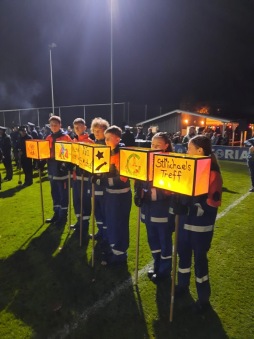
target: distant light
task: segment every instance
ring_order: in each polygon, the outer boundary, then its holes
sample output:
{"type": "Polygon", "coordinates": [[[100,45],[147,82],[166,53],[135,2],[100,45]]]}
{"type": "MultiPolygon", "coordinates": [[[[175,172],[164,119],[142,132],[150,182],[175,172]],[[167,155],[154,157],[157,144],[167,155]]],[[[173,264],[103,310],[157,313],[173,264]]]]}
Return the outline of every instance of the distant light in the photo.
{"type": "Polygon", "coordinates": [[[185,121],[186,125],[188,123],[188,119],[186,119],[185,121]]]}
{"type": "Polygon", "coordinates": [[[204,121],[201,121],[201,124],[204,125],[204,121]]]}
{"type": "Polygon", "coordinates": [[[52,48],[56,48],[57,47],[56,43],[52,43],[47,46],[51,49],[52,48]]]}

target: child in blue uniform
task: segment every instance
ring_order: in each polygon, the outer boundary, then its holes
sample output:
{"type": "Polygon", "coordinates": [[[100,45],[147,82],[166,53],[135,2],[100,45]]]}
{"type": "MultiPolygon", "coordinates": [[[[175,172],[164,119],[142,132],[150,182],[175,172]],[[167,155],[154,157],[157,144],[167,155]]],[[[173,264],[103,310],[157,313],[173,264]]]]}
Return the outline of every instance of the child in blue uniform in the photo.
{"type": "Polygon", "coordinates": [[[50,157],[47,161],[48,175],[51,187],[51,193],[53,202],[53,206],[54,214],[52,218],[46,219],[46,223],[55,223],[56,226],[64,226],[67,221],[68,203],[68,165],[67,163],[55,160],[55,141],[64,141],[71,142],[71,138],[62,130],[61,125],[61,118],[58,116],[51,116],[49,120],[50,129],[52,133],[45,138],[49,141],[50,151],[50,157]]]}
{"type": "Polygon", "coordinates": [[[176,287],[176,297],[188,292],[190,282],[192,253],[194,254],[195,272],[195,276],[198,299],[193,306],[194,313],[202,313],[207,310],[210,306],[209,300],[211,292],[209,280],[207,254],[211,244],[216,217],[218,208],[221,204],[222,184],[222,178],[220,173],[220,169],[215,156],[212,152],[211,140],[203,135],[198,135],[189,140],[188,146],[188,154],[192,155],[211,156],[212,160],[208,193],[197,197],[190,198],[186,197],[185,207],[189,210],[187,214],[179,216],[179,226],[178,249],[179,260],[178,275],[178,284],[176,287]]]}
{"type": "MultiPolygon", "coordinates": [[[[169,214],[170,200],[170,193],[161,189],[152,187],[152,182],[141,182],[139,181],[135,183],[136,191],[135,202],[138,206],[141,201],[141,220],[146,226],[149,246],[151,250],[154,261],[154,268],[148,271],[148,277],[155,283],[170,277],[172,262],[172,234],[174,222],[174,214],[169,214]]],[[[166,152],[172,152],[172,145],[166,133],[159,132],[152,137],[151,149],[166,152]]]]}
{"type": "Polygon", "coordinates": [[[107,251],[105,246],[103,255],[102,265],[107,265],[121,263],[126,263],[127,259],[127,250],[129,246],[129,219],[132,201],[132,197],[129,178],[120,176],[119,172],[120,160],[119,144],[121,139],[121,129],[117,126],[114,125],[106,129],[105,133],[105,141],[106,145],[111,147],[110,168],[110,173],[104,174],[96,180],[96,184],[101,184],[105,189],[105,195],[104,200],[105,204],[106,232],[107,241],[109,246],[107,251]]]}
{"type": "MultiPolygon", "coordinates": [[[[94,236],[95,240],[99,240],[103,239],[103,233],[106,232],[105,217],[105,213],[104,208],[105,210],[104,196],[104,192],[105,188],[103,186],[95,184],[95,216],[96,222],[98,229],[97,233],[94,236]]],[[[93,133],[95,140],[93,141],[97,144],[105,145],[105,137],[104,133],[105,131],[109,126],[109,125],[108,121],[99,117],[92,119],[90,131],[93,133]]],[[[92,238],[92,234],[90,234],[90,238],[92,238]]]]}
{"type": "MultiPolygon", "coordinates": [[[[73,202],[75,214],[77,218],[77,223],[69,227],[75,231],[74,235],[80,236],[80,222],[81,212],[82,210],[82,234],[85,239],[88,234],[89,221],[91,213],[91,189],[90,174],[86,171],[76,166],[73,172],[73,202]],[[84,178],[83,187],[83,194],[82,201],[83,205],[81,210],[81,187],[82,173],[84,178]]],[[[94,143],[94,141],[90,139],[86,130],[86,124],[85,120],[81,118],[78,118],[73,121],[73,126],[75,134],[73,141],[74,142],[90,143],[94,143]]]]}

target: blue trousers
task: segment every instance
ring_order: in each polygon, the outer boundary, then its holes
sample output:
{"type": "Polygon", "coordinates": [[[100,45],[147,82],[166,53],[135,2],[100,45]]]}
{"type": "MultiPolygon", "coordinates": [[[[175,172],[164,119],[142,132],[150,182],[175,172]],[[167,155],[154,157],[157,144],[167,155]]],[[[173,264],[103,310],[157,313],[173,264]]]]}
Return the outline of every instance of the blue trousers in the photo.
{"type": "Polygon", "coordinates": [[[157,275],[162,277],[170,275],[172,267],[172,236],[174,220],[174,215],[169,215],[169,205],[168,201],[151,201],[144,204],[141,209],[141,220],[145,223],[147,231],[148,242],[154,261],[154,271],[157,275]]]}
{"type": "Polygon", "coordinates": [[[192,254],[194,254],[194,266],[196,281],[196,286],[198,298],[201,302],[208,302],[211,292],[208,271],[208,264],[207,253],[210,247],[213,235],[213,231],[205,232],[196,232],[183,229],[183,224],[180,223],[179,229],[178,246],[179,263],[178,274],[178,285],[187,287],[190,283],[191,269],[192,254]]]}
{"type": "Polygon", "coordinates": [[[252,186],[254,189],[254,158],[250,158],[252,159],[247,159],[247,163],[249,168],[251,179],[252,186]]]}
{"type": "Polygon", "coordinates": [[[83,187],[82,204],[82,210],[81,207],[81,179],[79,179],[73,180],[72,184],[73,190],[73,203],[75,214],[77,218],[78,226],[79,226],[81,214],[82,211],[82,225],[88,229],[90,216],[91,214],[91,183],[90,183],[88,178],[84,177],[83,187]]]}
{"type": "Polygon", "coordinates": [[[132,195],[130,189],[127,193],[113,193],[105,192],[105,211],[107,231],[106,237],[110,247],[113,255],[120,257],[121,256],[126,256],[129,245],[129,219],[132,201],[132,195]]]}
{"type": "Polygon", "coordinates": [[[50,179],[51,190],[51,194],[53,202],[53,208],[54,212],[58,215],[59,218],[66,218],[68,213],[68,180],[66,179],[62,180],[50,179]]]}
{"type": "Polygon", "coordinates": [[[105,199],[104,194],[105,194],[104,190],[98,188],[96,184],[95,187],[95,216],[96,222],[98,229],[98,233],[99,233],[105,238],[104,232],[105,233],[106,232],[105,215],[105,199]]]}

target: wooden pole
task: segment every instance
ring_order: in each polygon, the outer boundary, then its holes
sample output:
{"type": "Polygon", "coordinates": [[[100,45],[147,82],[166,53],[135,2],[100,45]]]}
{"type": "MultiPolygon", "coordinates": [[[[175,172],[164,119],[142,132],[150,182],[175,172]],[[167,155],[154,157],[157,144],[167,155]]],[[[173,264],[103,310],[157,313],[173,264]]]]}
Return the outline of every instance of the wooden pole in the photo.
{"type": "Polygon", "coordinates": [[[170,314],[170,322],[174,321],[173,320],[174,299],[175,289],[176,274],[177,262],[177,245],[178,241],[179,223],[179,215],[175,215],[175,233],[174,244],[173,259],[172,276],[171,295],[170,314]]]}
{"type": "Polygon", "coordinates": [[[96,184],[92,183],[92,195],[91,206],[92,228],[92,267],[94,267],[94,255],[95,241],[94,236],[95,238],[95,185],[96,184]]]}
{"type": "Polygon", "coordinates": [[[42,185],[41,174],[41,170],[39,167],[38,171],[39,175],[40,189],[41,206],[42,216],[42,224],[44,224],[44,207],[43,194],[42,185]]]}
{"type": "Polygon", "coordinates": [[[137,229],[136,234],[136,253],[135,270],[135,274],[134,285],[137,285],[138,283],[138,275],[139,257],[139,252],[140,234],[140,223],[141,209],[139,206],[138,211],[137,229]]]}
{"type": "Polygon", "coordinates": [[[70,231],[71,221],[71,206],[72,205],[71,201],[72,203],[71,199],[72,201],[71,196],[71,173],[69,169],[68,174],[68,199],[69,203],[68,208],[68,221],[69,229],[70,231]]]}
{"type": "Polygon", "coordinates": [[[82,245],[82,239],[83,223],[83,196],[84,192],[83,194],[84,188],[84,175],[82,172],[81,177],[81,186],[80,191],[81,189],[80,196],[80,248],[82,245]]]}

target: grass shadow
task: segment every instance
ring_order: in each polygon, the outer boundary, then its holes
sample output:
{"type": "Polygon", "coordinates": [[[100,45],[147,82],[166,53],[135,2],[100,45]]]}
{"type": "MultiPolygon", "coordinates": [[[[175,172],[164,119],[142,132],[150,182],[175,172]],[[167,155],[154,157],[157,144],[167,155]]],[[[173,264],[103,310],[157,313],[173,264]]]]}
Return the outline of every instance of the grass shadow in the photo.
{"type": "Polygon", "coordinates": [[[0,191],[0,198],[8,198],[12,197],[21,190],[25,188],[20,185],[17,186],[9,189],[8,189],[4,191],[0,191]]]}
{"type": "Polygon", "coordinates": [[[157,303],[160,316],[159,319],[153,322],[156,339],[160,339],[169,338],[167,339],[189,338],[204,339],[202,338],[215,339],[226,339],[228,337],[216,312],[212,308],[202,315],[196,315],[191,310],[191,306],[193,305],[194,301],[191,295],[189,294],[182,298],[175,300],[173,315],[173,321],[169,322],[170,310],[170,289],[168,284],[168,288],[165,286],[157,290],[157,303]]]}
{"type": "Polygon", "coordinates": [[[225,192],[235,194],[239,194],[239,192],[230,190],[228,188],[224,187],[222,187],[222,192],[225,192]]]}

